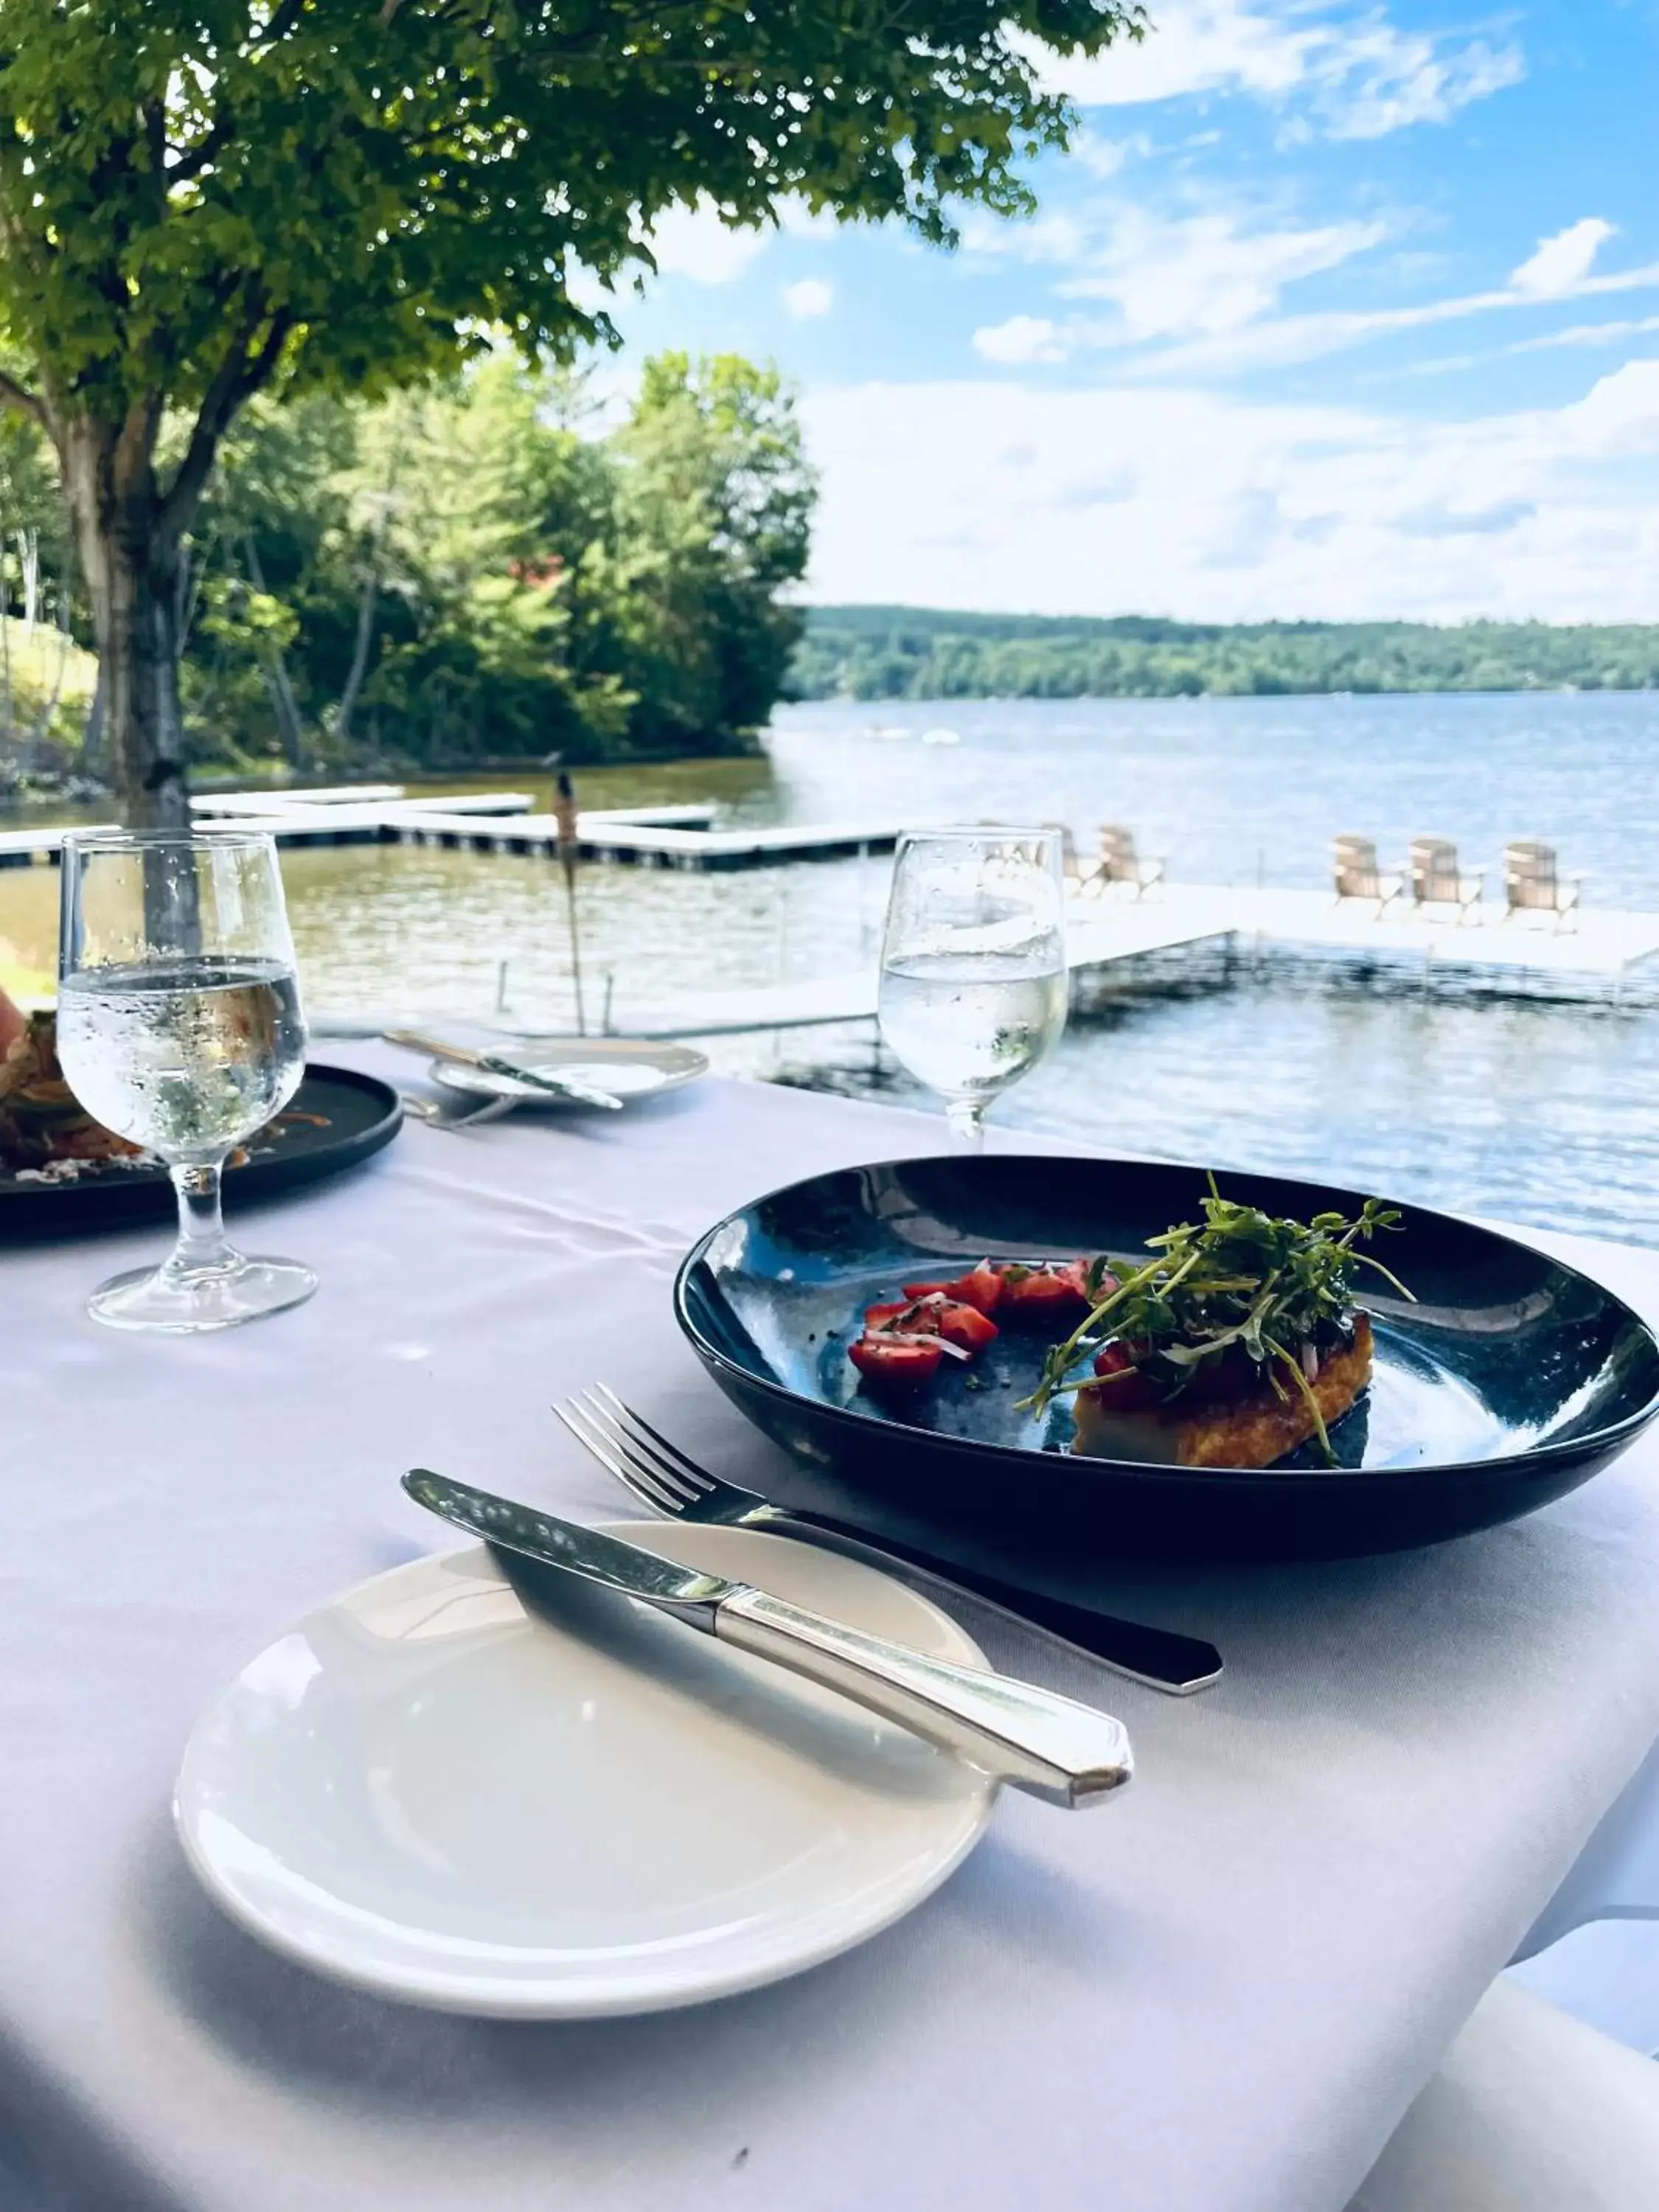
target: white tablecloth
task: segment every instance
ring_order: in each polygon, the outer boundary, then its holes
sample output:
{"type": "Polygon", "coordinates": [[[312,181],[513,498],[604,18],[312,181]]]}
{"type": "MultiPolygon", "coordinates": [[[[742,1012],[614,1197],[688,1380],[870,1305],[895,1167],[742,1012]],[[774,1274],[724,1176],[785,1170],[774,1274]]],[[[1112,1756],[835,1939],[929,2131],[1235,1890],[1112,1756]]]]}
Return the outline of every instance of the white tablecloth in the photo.
{"type": "MultiPolygon", "coordinates": [[[[975,1856],[926,1908],[859,1953],[787,1984],[690,2013],[594,2026],[521,2027],[449,2020],[355,1996],[270,1955],[220,1917],[186,1873],[168,1827],[168,1787],[193,1713],[240,1661],[329,1593],[445,1540],[396,1487],[412,1460],[597,1516],[617,1498],[548,1415],[551,1396],[599,1376],[622,1385],[692,1450],[761,1487],[775,1457],[702,1377],[668,1312],[671,1271],[693,1234],[753,1191],[836,1164],[936,1148],[937,1122],[787,1091],[713,1083],[624,1118],[513,1119],[463,1138],[414,1127],[365,1171],[244,1223],[246,1242],[313,1259],[324,1286],[307,1308],[216,1340],[142,1341],[98,1330],[80,1310],[92,1282],[157,1248],[155,1232],[0,1255],[0,1371],[6,1534],[0,1549],[0,2139],[67,2202],[106,2212],[383,2212],[638,2211],[766,2204],[799,2212],[1111,2206],[1113,2212],[1339,2212],[1462,2021],[1659,1736],[1659,1437],[1557,1508],[1511,1528],[1414,1557],[1246,1573],[1123,1570],[1121,1607],[1214,1637],[1229,1660],[1223,1686],[1188,1703],[1114,1685],[1140,1765],[1125,1799],[1084,1819],[1010,1797],[975,1856]]],[[[1659,1307],[1659,1261],[1602,1247],[1592,1264],[1651,1310],[1659,1307]]],[[[1095,1696],[1103,1679],[988,1636],[997,1657],[1095,1696]]],[[[391,1068],[385,1048],[336,1053],[391,1068]]]]}

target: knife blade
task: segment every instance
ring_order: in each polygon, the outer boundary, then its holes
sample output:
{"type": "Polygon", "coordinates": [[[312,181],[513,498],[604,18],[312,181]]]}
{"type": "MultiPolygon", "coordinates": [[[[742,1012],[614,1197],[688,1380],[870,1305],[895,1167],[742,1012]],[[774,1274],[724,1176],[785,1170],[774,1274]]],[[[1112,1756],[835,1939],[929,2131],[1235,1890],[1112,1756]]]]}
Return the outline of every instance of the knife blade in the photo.
{"type": "Polygon", "coordinates": [[[622,1110],[623,1099],[565,1071],[541,1071],[510,1060],[496,1053],[480,1054],[477,1064],[485,1071],[584,1103],[610,1110],[622,1110]]]}
{"type": "Polygon", "coordinates": [[[609,1415],[609,1431],[594,1421],[592,1407],[578,1400],[554,1405],[553,1411],[571,1434],[637,1499],[643,1499],[655,1511],[692,1524],[740,1527],[802,1538],[926,1586],[946,1606],[967,1598],[1019,1628],[1033,1628],[1103,1663],[1109,1670],[1165,1694],[1185,1697],[1212,1686],[1223,1677],[1223,1655],[1206,1641],[1009,1583],[893,1538],[812,1510],[788,1507],[700,1467],[603,1382],[588,1393],[609,1415]],[[690,1483],[679,1482],[666,1502],[662,1482],[664,1463],[684,1469],[690,1483]],[[659,1457],[653,1467],[648,1452],[653,1445],[659,1457]]]}
{"type": "Polygon", "coordinates": [[[580,1078],[558,1071],[538,1071],[495,1053],[460,1046],[432,1037],[416,1030],[398,1029],[382,1031],[385,1041],[487,1072],[558,1096],[609,1110],[621,1110],[624,1103],[622,1098],[580,1078]]]}
{"type": "Polygon", "coordinates": [[[1127,1784],[1133,1770],[1127,1733],[1115,1718],[1013,1678],[926,1655],[775,1596],[754,1585],[693,1569],[629,1542],[423,1469],[413,1468],[402,1478],[404,1489],[418,1504],[485,1540],[644,1602],[718,1639],[819,1682],[1031,1795],[1068,1809],[1086,1809],[1127,1784]]]}

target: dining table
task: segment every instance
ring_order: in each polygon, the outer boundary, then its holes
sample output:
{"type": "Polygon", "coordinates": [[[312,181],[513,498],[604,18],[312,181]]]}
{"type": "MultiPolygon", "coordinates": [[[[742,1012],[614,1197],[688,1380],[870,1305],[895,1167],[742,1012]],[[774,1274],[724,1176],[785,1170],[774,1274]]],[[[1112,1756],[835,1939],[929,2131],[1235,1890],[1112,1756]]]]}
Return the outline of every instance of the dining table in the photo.
{"type": "MultiPolygon", "coordinates": [[[[100,1328],[84,1311],[95,1282],[163,1249],[166,1224],[0,1246],[0,2202],[47,2212],[701,2212],[706,2207],[890,2212],[1341,2212],[1493,1978],[1529,1944],[1659,1898],[1659,1429],[1548,1510],[1439,1547],[1361,1559],[1239,1565],[1025,1559],[1015,1496],[1005,1571],[1217,1643],[1227,1664],[1214,1688],[1170,1698],[969,1603],[959,1617],[995,1663],[1115,1712],[1134,1741],[1133,1785],[1084,1816],[1005,1792],[980,1846],[925,1905],[856,1950],[771,1986],[672,2013],[587,2021],[500,2021],[414,2008],[332,1982],[260,1945],[198,1887],[173,1832],[169,1797],[194,1716],[254,1653],[336,1592],[457,1540],[399,1490],[416,1462],[585,1521],[638,1516],[552,1415],[556,1399],[602,1379],[708,1468],[763,1492],[787,1481],[787,1464],[707,1378],[673,1320],[670,1288],[682,1254],[726,1209],[817,1171],[942,1150],[936,1117],[778,1085],[713,1078],[618,1114],[530,1109],[459,1133],[411,1121],[373,1161],[232,1220],[239,1242],[309,1261],[321,1286],[308,1305],[220,1335],[151,1338],[100,1328]]],[[[1578,1266],[1659,1320],[1659,1253],[1528,1229],[1514,1232],[1578,1266]]],[[[382,1042],[352,1042],[325,1057],[409,1086],[411,1062],[382,1042]]],[[[1076,1151],[1022,1132],[993,1132],[999,1148],[1076,1151]]]]}

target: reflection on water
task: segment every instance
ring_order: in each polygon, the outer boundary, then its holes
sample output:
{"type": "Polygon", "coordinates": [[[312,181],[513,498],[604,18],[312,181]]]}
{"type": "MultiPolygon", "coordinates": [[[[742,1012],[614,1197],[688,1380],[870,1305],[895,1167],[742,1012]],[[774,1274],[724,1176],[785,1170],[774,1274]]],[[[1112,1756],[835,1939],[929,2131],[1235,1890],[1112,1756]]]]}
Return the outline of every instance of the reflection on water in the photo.
{"type": "MultiPolygon", "coordinates": [[[[1473,1000],[1352,985],[1334,972],[1285,963],[1203,995],[1137,994],[1069,1030],[1057,1054],[994,1110],[994,1120],[1116,1149],[1328,1180],[1455,1209],[1659,1246],[1659,1021],[1649,1009],[1473,1000]]],[[[850,1045],[830,1079],[838,1089],[910,1103],[915,1093],[902,1076],[871,1073],[868,1050],[850,1045]]],[[[795,1052],[789,1073],[804,1072],[805,1053],[795,1052]]]]}
{"type": "MultiPolygon", "coordinates": [[[[1650,826],[1659,699],[1637,696],[847,705],[790,709],[765,760],[580,773],[585,805],[717,799],[727,821],[1065,817],[1085,830],[1103,817],[1130,822],[1178,879],[1316,884],[1334,830],[1364,829],[1396,853],[1414,830],[1457,836],[1468,863],[1492,862],[1509,836],[1551,836],[1595,903],[1659,908],[1659,852],[1650,826]],[[948,720],[964,738],[956,749],[873,740],[876,720],[917,730],[948,720]]],[[[1644,1007],[1478,997],[1414,975],[1364,982],[1340,969],[1279,960],[1224,978],[1200,962],[1180,963],[1185,987],[1134,988],[1073,1026],[1056,1056],[997,1109],[997,1119],[1100,1145],[1310,1175],[1469,1210],[1659,1245],[1659,1023],[1644,1007]]],[[[569,951],[559,872],[544,861],[410,848],[292,851],[283,860],[306,995],[313,1006],[487,1014],[504,959],[508,1009],[526,1021],[566,1022],[572,1010],[569,951]]],[[[698,993],[837,974],[874,962],[889,866],[878,859],[720,874],[585,867],[580,893],[591,1013],[611,981],[617,1019],[698,993]]],[[[716,1044],[717,1065],[910,1098],[916,1094],[874,1056],[867,1034],[802,1032],[716,1044]]],[[[57,872],[0,870],[0,959],[49,970],[56,962],[57,872]]],[[[485,781],[550,802],[549,785],[507,774],[485,781]]]]}

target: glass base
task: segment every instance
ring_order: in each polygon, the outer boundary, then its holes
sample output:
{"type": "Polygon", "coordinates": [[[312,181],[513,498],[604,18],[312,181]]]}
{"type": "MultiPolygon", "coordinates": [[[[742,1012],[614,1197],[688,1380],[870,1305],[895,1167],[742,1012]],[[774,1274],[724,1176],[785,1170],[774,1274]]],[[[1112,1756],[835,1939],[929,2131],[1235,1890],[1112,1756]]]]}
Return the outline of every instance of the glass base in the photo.
{"type": "Polygon", "coordinates": [[[296,1305],[309,1298],[319,1285],[315,1272],[302,1264],[279,1259],[234,1255],[227,1266],[189,1270],[166,1266],[124,1273],[102,1284],[88,1300],[88,1313],[104,1324],[125,1329],[173,1334],[191,1334],[225,1328],[296,1305]]]}

